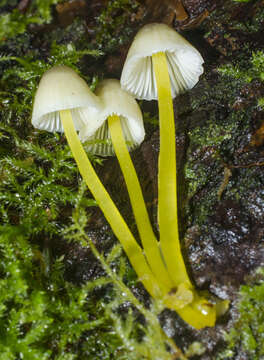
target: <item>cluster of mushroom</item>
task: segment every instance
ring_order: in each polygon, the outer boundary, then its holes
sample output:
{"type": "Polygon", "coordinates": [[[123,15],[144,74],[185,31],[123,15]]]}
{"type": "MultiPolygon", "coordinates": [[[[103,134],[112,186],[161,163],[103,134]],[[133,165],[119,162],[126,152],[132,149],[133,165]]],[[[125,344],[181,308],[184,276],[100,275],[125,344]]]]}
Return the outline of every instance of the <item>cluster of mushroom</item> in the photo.
{"type": "Polygon", "coordinates": [[[217,314],[223,305],[209,303],[205,298],[199,296],[188,276],[181,252],[178,231],[175,134],[172,98],[195,85],[203,71],[203,59],[197,50],[171,28],[163,24],[150,24],[143,27],[136,36],[128,53],[121,77],[121,83],[114,79],[103,80],[98,86],[94,95],[91,91],[85,81],[71,69],[65,66],[56,66],[47,71],[41,79],[35,98],[31,123],[37,128],[53,132],[64,132],[81,174],[116,236],[119,240],[139,278],[151,296],[162,301],[169,308],[177,311],[186,322],[198,329],[208,326],[214,326],[217,314]],[[139,182],[129,152],[143,141],[145,133],[141,111],[135,99],[158,99],[160,126],[160,144],[158,182],[158,219],[160,234],[159,242],[153,232],[139,182]],[[138,244],[127,225],[93,168],[80,142],[87,142],[89,151],[95,154],[103,156],[116,154],[124,177],[142,244],[142,247],[138,244]]]}

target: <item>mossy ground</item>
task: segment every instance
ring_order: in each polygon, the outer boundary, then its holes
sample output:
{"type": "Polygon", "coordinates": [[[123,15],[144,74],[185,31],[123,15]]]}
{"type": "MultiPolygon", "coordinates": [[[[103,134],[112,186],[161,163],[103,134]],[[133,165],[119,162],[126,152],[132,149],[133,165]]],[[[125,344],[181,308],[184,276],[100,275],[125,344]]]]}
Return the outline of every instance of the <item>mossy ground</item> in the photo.
{"type": "MultiPolygon", "coordinates": [[[[96,61],[102,54],[103,43],[109,41],[103,34],[109,34],[110,23],[102,20],[114,11],[129,11],[130,2],[113,2],[102,13],[98,20],[99,31],[96,44],[86,45],[85,22],[78,17],[66,28],[54,24],[54,5],[61,1],[35,2],[30,4],[26,16],[16,8],[18,2],[2,2],[3,15],[0,20],[1,56],[0,109],[1,113],[0,134],[0,159],[1,163],[0,208],[1,225],[0,230],[0,275],[1,304],[0,315],[0,359],[7,359],[140,359],[166,359],[178,350],[162,331],[157,316],[157,311],[153,306],[148,310],[144,308],[125,284],[136,287],[137,280],[119,246],[113,247],[113,235],[110,248],[102,247],[108,254],[107,258],[97,253],[85,233],[89,219],[89,209],[94,209],[96,205],[83,184],[64,136],[33,129],[30,122],[32,104],[36,87],[43,73],[54,64],[65,64],[80,73],[86,62],[96,61]],[[84,284],[78,278],[79,286],[67,281],[64,276],[68,249],[73,247],[86,254],[91,262],[88,266],[99,268],[97,274],[84,284]],[[27,31],[32,24],[36,27],[31,31],[27,31]],[[95,259],[101,256],[100,261],[95,259]]],[[[94,90],[97,80],[97,75],[86,74],[84,70],[82,74],[94,90]]],[[[102,160],[90,157],[94,165],[100,165],[102,160]]],[[[113,32],[117,24],[113,24],[113,32]]],[[[118,46],[113,43],[109,47],[118,46]]]]}
{"type": "MultiPolygon", "coordinates": [[[[236,257],[236,290],[248,274],[261,264],[257,254],[263,241],[261,230],[264,210],[263,177],[263,138],[260,131],[263,111],[263,63],[262,39],[258,37],[263,25],[263,8],[260,1],[231,2],[225,1],[198,27],[185,35],[192,41],[192,34],[205,59],[205,74],[196,88],[176,100],[178,115],[178,136],[186,139],[178,154],[182,160],[179,188],[184,190],[182,200],[185,205],[185,222],[182,233],[186,232],[187,254],[196,284],[206,288],[206,271],[213,279],[210,290],[216,294],[221,291],[235,301],[237,314],[226,329],[227,318],[211,333],[206,330],[199,335],[185,326],[175,314],[163,312],[160,318],[164,330],[187,352],[184,356],[166,336],[159,325],[157,314],[161,311],[160,304],[152,304],[138,283],[134,273],[101,216],[82,181],[63,135],[49,134],[32,128],[30,121],[33,98],[39,79],[46,70],[56,64],[65,64],[77,71],[95,89],[99,77],[120,75],[122,56],[132,35],[144,19],[142,4],[128,0],[101,2],[93,8],[82,2],[71,2],[79,5],[68,9],[64,2],[58,0],[29,2],[25,9],[18,10],[19,1],[0,1],[0,69],[1,73],[0,88],[0,238],[0,359],[128,359],[170,359],[191,357],[197,353],[196,359],[215,358],[220,343],[227,351],[221,351],[221,358],[235,358],[237,352],[255,360],[263,358],[263,282],[260,274],[257,281],[241,288],[239,300],[233,290],[224,292],[224,288],[234,289],[230,274],[223,273],[223,256],[215,256],[216,250],[231,249],[236,257]],[[98,252],[86,235],[94,233],[98,252]],[[220,334],[223,328],[228,332],[225,345],[220,334]],[[252,246],[249,261],[242,260],[252,246]],[[72,274],[75,262],[79,263],[77,274],[72,274]],[[244,335],[240,331],[242,323],[244,335]]],[[[156,147],[151,141],[157,123],[157,107],[151,107],[147,130],[148,151],[156,147]]],[[[103,173],[102,160],[91,156],[94,165],[103,173]]],[[[190,0],[185,2],[188,9],[195,3],[190,0]]],[[[200,15],[198,6],[192,13],[200,15]]],[[[124,214],[130,213],[130,209],[124,208],[124,214]]],[[[113,184],[111,192],[118,186],[113,184]]],[[[147,14],[148,22],[152,14],[147,14]]]]}

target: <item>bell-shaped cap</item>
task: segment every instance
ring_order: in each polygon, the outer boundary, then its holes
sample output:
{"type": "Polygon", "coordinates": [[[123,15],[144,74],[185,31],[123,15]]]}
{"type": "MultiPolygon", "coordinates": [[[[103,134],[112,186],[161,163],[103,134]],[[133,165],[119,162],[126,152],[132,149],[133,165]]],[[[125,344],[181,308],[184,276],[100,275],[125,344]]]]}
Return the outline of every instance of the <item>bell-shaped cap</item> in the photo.
{"type": "Polygon", "coordinates": [[[198,81],[199,77],[203,72],[203,59],[199,52],[186,40],[173,29],[164,24],[154,23],[143,26],[137,34],[129,50],[123,69],[121,77],[121,86],[132,95],[138,99],[152,100],[157,98],[157,89],[152,60],[152,55],[159,52],[164,52],[166,55],[170,79],[171,83],[172,95],[174,97],[188,89],[191,89],[198,81]]]}
{"type": "Polygon", "coordinates": [[[87,150],[97,155],[106,156],[114,155],[114,151],[111,139],[111,137],[108,125],[107,118],[112,115],[118,115],[120,119],[124,137],[130,151],[131,150],[140,145],[144,138],[145,134],[142,113],[136,101],[132,96],[122,89],[118,80],[114,79],[107,79],[100,82],[95,92],[102,104],[103,108],[101,115],[105,121],[101,127],[91,136],[87,130],[87,126],[84,126],[79,133],[80,138],[83,142],[88,141],[88,146],[87,150]]]}
{"type": "Polygon", "coordinates": [[[98,114],[101,109],[101,105],[99,99],[93,94],[84,80],[73,70],[66,66],[61,65],[59,66],[55,66],[44,73],[40,81],[35,97],[32,116],[32,123],[34,127],[52,132],[63,132],[63,126],[60,117],[59,110],[71,110],[73,120],[76,130],[80,130],[85,124],[91,133],[95,132],[101,125],[102,121],[98,114]]]}

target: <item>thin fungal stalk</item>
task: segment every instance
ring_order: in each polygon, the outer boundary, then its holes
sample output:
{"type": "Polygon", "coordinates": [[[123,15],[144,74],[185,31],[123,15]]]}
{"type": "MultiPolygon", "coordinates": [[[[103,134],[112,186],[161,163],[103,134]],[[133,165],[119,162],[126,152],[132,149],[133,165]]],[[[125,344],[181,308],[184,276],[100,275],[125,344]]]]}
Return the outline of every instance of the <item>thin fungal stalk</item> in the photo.
{"type": "Polygon", "coordinates": [[[159,159],[158,182],[158,218],[160,234],[161,249],[171,277],[175,284],[185,283],[191,285],[183,259],[180,246],[178,226],[177,197],[176,159],[175,130],[173,105],[171,93],[171,88],[167,64],[166,56],[164,52],[160,52],[152,55],[153,64],[158,93],[160,132],[160,148],[159,159]]]}
{"type": "Polygon", "coordinates": [[[162,284],[158,284],[144,256],[141,248],[137,243],[117,208],[95,172],[82,146],[74,126],[70,110],[60,110],[60,116],[63,126],[65,134],[75,160],[78,166],[80,172],[88,187],[98,204],[116,236],[122,245],[130,261],[140,280],[151,295],[155,298],[159,298],[163,297],[167,290],[161,287],[162,284]]]}
{"type": "Polygon", "coordinates": [[[168,272],[162,259],[158,242],[153,232],[143,196],[140,184],[132,161],[125,141],[119,116],[117,115],[108,116],[108,124],[114,149],[120,165],[126,184],[132,207],[139,233],[147,260],[159,284],[163,284],[167,287],[168,291],[174,286],[169,276],[168,272]]]}
{"type": "MultiPolygon", "coordinates": [[[[175,309],[186,322],[198,329],[208,326],[214,326],[216,315],[215,307],[206,300],[198,296],[195,291],[187,273],[182,254],[180,244],[178,226],[177,199],[176,162],[175,128],[174,121],[174,116],[170,82],[166,57],[165,53],[159,52],[152,56],[154,70],[158,94],[159,115],[160,129],[160,148],[159,159],[158,182],[158,218],[160,230],[160,238],[162,253],[164,257],[170,276],[177,287],[184,284],[187,291],[192,291],[193,295],[193,301],[180,309],[175,309]]],[[[173,308],[173,302],[170,307],[173,308]]]]}

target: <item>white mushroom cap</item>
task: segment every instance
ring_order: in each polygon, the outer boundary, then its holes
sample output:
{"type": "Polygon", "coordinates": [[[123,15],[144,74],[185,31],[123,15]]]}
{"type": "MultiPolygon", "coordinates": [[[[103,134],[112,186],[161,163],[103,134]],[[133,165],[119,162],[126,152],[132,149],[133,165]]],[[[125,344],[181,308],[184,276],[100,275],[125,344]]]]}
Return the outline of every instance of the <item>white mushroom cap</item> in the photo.
{"type": "Polygon", "coordinates": [[[123,69],[121,77],[121,86],[132,95],[138,99],[152,100],[157,98],[157,89],[151,55],[163,51],[166,55],[172,91],[172,96],[174,97],[188,89],[191,89],[198,81],[200,76],[203,72],[203,59],[198,51],[186,40],[174,30],[165,24],[153,23],[144,26],[137,34],[129,50],[123,69]]]}
{"type": "Polygon", "coordinates": [[[108,126],[107,118],[112,115],[118,115],[120,119],[123,133],[129,149],[130,150],[137,146],[139,146],[144,139],[145,133],[142,114],[139,106],[134,98],[121,88],[119,80],[113,79],[108,79],[102,81],[98,86],[95,93],[101,101],[103,108],[101,115],[105,121],[103,125],[91,136],[87,130],[87,126],[84,126],[80,131],[79,136],[82,141],[90,141],[92,145],[88,146],[88,151],[98,155],[105,156],[114,155],[114,151],[108,126]]]}
{"type": "Polygon", "coordinates": [[[93,94],[84,80],[73,70],[69,67],[60,65],[61,66],[55,66],[44,73],[39,84],[35,97],[32,116],[32,123],[34,127],[52,132],[63,132],[63,128],[60,116],[59,111],[69,109],[71,110],[73,120],[76,130],[78,130],[86,124],[91,134],[96,131],[102,124],[102,119],[97,115],[101,108],[100,100],[93,94]]]}

